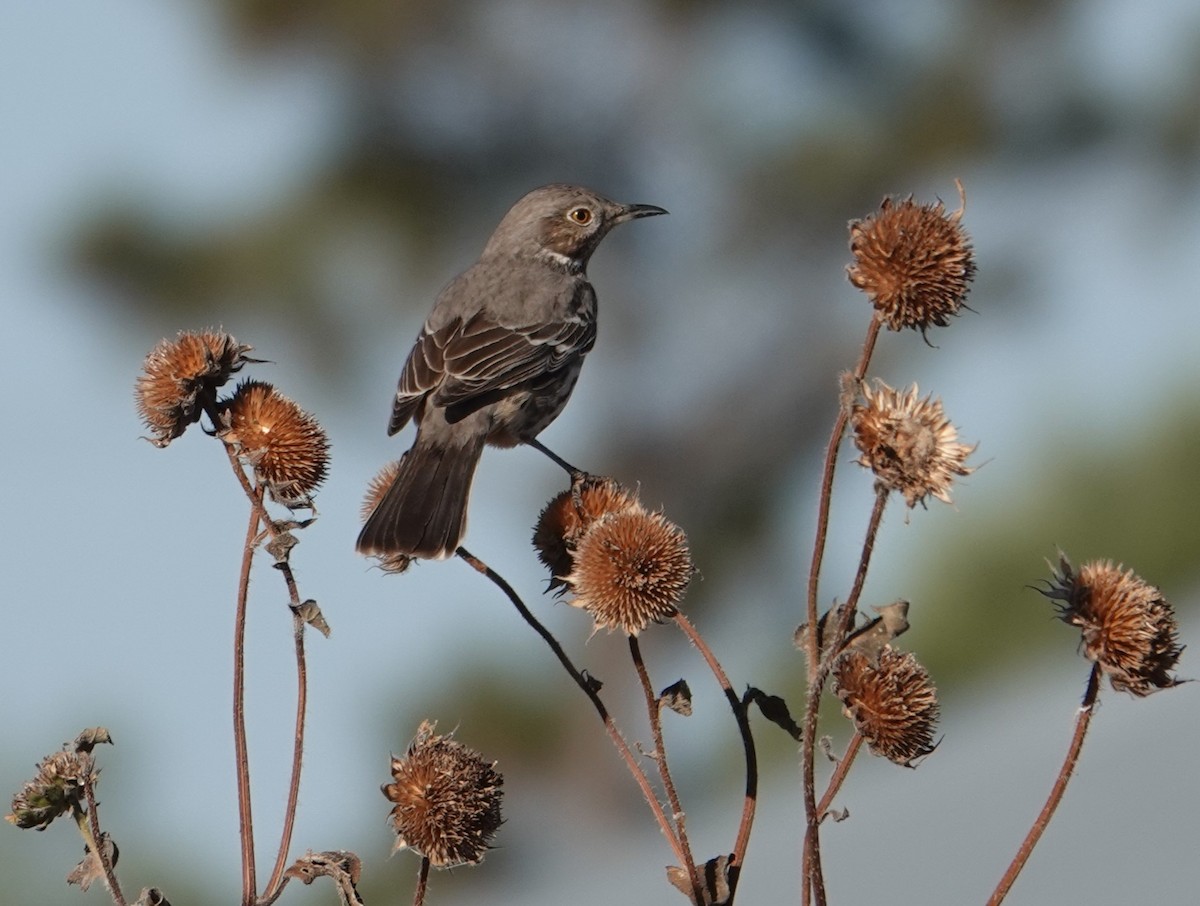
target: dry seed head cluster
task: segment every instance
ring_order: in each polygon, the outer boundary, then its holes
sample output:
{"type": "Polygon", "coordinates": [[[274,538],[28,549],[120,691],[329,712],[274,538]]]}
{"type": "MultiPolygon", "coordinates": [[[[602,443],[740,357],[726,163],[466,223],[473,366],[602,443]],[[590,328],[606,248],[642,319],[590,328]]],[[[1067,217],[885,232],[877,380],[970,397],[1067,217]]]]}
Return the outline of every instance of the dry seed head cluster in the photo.
{"type": "Polygon", "coordinates": [[[946,326],[962,307],[975,271],[972,246],[960,223],[963,209],[948,215],[942,203],[918,205],[910,198],[897,202],[890,198],[883,201],[878,212],[850,225],[850,245],[855,261],[847,270],[850,282],[868,296],[882,321],[892,330],[911,328],[925,331],[932,326],[946,326]]]}
{"type": "Polygon", "coordinates": [[[956,429],[945,415],[941,402],[929,396],[922,399],[915,384],[906,392],[896,390],[881,381],[873,388],[864,383],[862,402],[853,405],[851,419],[855,443],[862,455],[857,462],[874,472],[878,486],[903,494],[909,507],[914,507],[931,496],[948,503],[950,488],[955,477],[970,475],[973,469],[964,465],[965,459],[976,448],[958,442],[956,429]]]}
{"type": "Polygon", "coordinates": [[[238,447],[240,453],[270,489],[273,497],[284,503],[302,501],[312,494],[327,475],[329,443],[324,431],[315,419],[268,383],[257,381],[244,381],[223,407],[224,439],[238,447]]]}
{"type": "Polygon", "coordinates": [[[5,819],[19,828],[43,830],[56,818],[82,805],[84,798],[84,784],[95,781],[97,773],[93,756],[87,752],[64,750],[49,755],[39,763],[36,776],[25,784],[12,800],[12,811],[5,819]]]}
{"type": "Polygon", "coordinates": [[[885,647],[876,659],[861,650],[849,649],[839,656],[833,668],[834,692],[843,703],[844,711],[867,742],[871,752],[904,766],[911,766],[914,761],[932,752],[935,746],[934,735],[939,713],[936,691],[927,672],[912,654],[885,647]]]}
{"type": "Polygon", "coordinates": [[[1159,590],[1136,575],[1109,560],[1097,560],[1083,564],[1076,572],[1063,555],[1058,568],[1043,594],[1057,602],[1062,620],[1081,629],[1083,653],[1107,674],[1114,689],[1141,696],[1181,683],[1172,673],[1183,650],[1178,641],[1178,627],[1171,607],[1159,590]]]}
{"type": "Polygon", "coordinates": [[[435,735],[433,723],[424,722],[403,758],[393,757],[391,763],[393,782],[382,787],[382,792],[394,805],[389,820],[397,835],[395,849],[411,848],[436,867],[443,868],[482,861],[501,822],[502,776],[477,753],[446,735],[435,735]]]}
{"type": "Polygon", "coordinates": [[[573,592],[572,604],[591,614],[596,628],[616,629],[635,636],[651,624],[673,617],[694,571],[685,533],[661,514],[645,510],[633,492],[608,478],[590,478],[578,489],[578,502],[572,490],[562,493],[544,509],[535,530],[534,543],[540,557],[552,572],[552,587],[557,584],[573,592]]]}
{"type": "Polygon", "coordinates": [[[205,402],[215,402],[217,390],[250,360],[245,356],[253,347],[240,344],[231,335],[218,331],[180,332],[175,340],[161,340],[146,357],[135,390],[139,415],[152,433],[151,441],[162,448],[182,434],[189,425],[197,421],[202,413],[205,402]]]}

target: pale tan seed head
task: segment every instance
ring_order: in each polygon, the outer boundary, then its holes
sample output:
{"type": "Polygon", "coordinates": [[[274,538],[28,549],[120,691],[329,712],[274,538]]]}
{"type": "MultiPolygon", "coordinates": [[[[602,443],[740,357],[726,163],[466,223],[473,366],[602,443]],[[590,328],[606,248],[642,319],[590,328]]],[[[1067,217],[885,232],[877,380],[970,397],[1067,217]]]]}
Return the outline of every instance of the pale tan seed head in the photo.
{"type": "Polygon", "coordinates": [[[867,742],[871,752],[904,766],[912,766],[914,761],[932,752],[935,747],[934,734],[939,715],[936,691],[927,672],[912,654],[885,647],[875,659],[862,650],[851,648],[840,654],[833,668],[834,692],[843,703],[844,711],[867,742]]]}

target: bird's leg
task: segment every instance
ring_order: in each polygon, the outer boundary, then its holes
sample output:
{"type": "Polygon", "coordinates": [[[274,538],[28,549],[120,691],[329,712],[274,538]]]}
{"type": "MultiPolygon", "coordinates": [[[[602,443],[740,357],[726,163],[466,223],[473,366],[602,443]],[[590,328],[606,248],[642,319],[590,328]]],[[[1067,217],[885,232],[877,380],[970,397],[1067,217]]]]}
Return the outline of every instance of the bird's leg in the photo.
{"type": "Polygon", "coordinates": [[[568,473],[571,479],[572,498],[577,510],[582,508],[581,490],[582,486],[589,476],[588,473],[570,464],[536,439],[530,439],[527,443],[544,454],[568,473]]]}

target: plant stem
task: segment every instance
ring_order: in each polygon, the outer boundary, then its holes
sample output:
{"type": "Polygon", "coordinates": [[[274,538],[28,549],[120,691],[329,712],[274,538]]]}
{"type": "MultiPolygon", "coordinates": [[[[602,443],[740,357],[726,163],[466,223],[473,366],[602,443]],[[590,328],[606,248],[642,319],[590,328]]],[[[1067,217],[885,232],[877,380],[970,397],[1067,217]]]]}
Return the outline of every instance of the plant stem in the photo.
{"type": "Polygon", "coordinates": [[[430,861],[427,857],[423,857],[420,865],[417,883],[414,893],[413,906],[423,906],[427,889],[428,878],[430,869],[430,861]]]}
{"type": "MultiPolygon", "coordinates": [[[[849,418],[854,399],[843,393],[835,423],[826,449],[819,500],[816,532],[808,579],[806,619],[807,631],[805,639],[809,681],[815,679],[819,657],[816,629],[818,620],[819,581],[828,530],[833,482],[837,463],[837,455],[849,418]]],[[[857,386],[864,380],[880,329],[879,317],[873,317],[869,325],[858,363],[852,373],[853,385],[857,386]]]]}
{"type": "MultiPolygon", "coordinates": [[[[294,640],[297,668],[297,692],[293,755],[288,797],[280,844],[274,869],[260,903],[264,906],[275,901],[282,892],[288,854],[290,849],[298,805],[298,797],[302,766],[307,696],[307,674],[304,638],[306,622],[297,610],[293,610],[294,640]]],[[[298,598],[292,573],[288,567],[285,576],[294,600],[298,598]]]]}
{"type": "Polygon", "coordinates": [[[862,734],[856,731],[847,746],[846,750],[837,765],[825,792],[817,806],[818,814],[823,818],[828,812],[834,798],[840,789],[864,741],[862,734]]]}
{"type": "Polygon", "coordinates": [[[242,906],[253,906],[256,896],[256,883],[251,794],[245,721],[244,694],[245,670],[245,632],[250,571],[259,532],[262,488],[252,492],[258,506],[252,508],[245,541],[238,589],[235,622],[233,696],[233,724],[239,817],[239,836],[241,844],[242,892],[242,906]]]}
{"type": "Polygon", "coordinates": [[[746,772],[743,810],[729,868],[729,894],[727,905],[732,904],[736,891],[756,812],[758,777],[756,748],[750,726],[745,704],[735,692],[724,670],[707,644],[691,622],[681,612],[676,612],[674,620],[700,653],[722,689],[733,712],[743,744],[746,772]]]}
{"type": "Polygon", "coordinates": [[[1071,744],[1049,796],[997,887],[988,900],[988,906],[997,906],[1004,900],[1053,816],[1076,766],[1098,697],[1101,674],[1099,664],[1093,664],[1077,719],[1071,744]]]}
{"type": "Polygon", "coordinates": [[[103,872],[105,883],[116,906],[127,906],[125,899],[115,873],[114,867],[103,847],[103,835],[101,831],[97,803],[91,776],[83,782],[83,787],[87,809],[86,815],[82,814],[76,805],[74,809],[74,817],[89,852],[95,857],[103,872]]]}
{"type": "Polygon", "coordinates": [[[703,903],[703,889],[686,832],[685,815],[670,773],[662,729],[660,701],[654,690],[642,655],[638,638],[630,634],[628,641],[631,655],[643,692],[654,745],[654,756],[672,812],[676,831],[685,860],[684,868],[687,872],[695,903],[703,903]]]}
{"type": "Polygon", "coordinates": [[[506,595],[522,617],[547,644],[565,669],[591,702],[603,723],[606,731],[633,776],[680,864],[687,864],[681,845],[654,792],[648,778],[621,734],[594,686],[574,665],[553,635],[529,610],[508,582],[484,562],[470,553],[462,546],[455,551],[459,557],[494,584],[506,595]]]}

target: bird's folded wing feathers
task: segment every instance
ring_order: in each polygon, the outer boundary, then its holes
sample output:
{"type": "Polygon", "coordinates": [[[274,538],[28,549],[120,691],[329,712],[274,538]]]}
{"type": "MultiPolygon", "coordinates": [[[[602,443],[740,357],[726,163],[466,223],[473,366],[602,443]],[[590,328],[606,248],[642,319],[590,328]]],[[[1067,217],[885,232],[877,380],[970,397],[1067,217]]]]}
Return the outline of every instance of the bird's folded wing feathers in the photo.
{"type": "Polygon", "coordinates": [[[389,431],[394,434],[411,418],[424,396],[432,391],[434,404],[445,407],[463,404],[478,396],[491,395],[558,369],[571,359],[590,350],[595,341],[596,329],[594,319],[572,318],[550,323],[511,326],[498,324],[482,315],[476,315],[466,322],[456,319],[435,332],[423,330],[409,356],[399,382],[389,431]]]}

